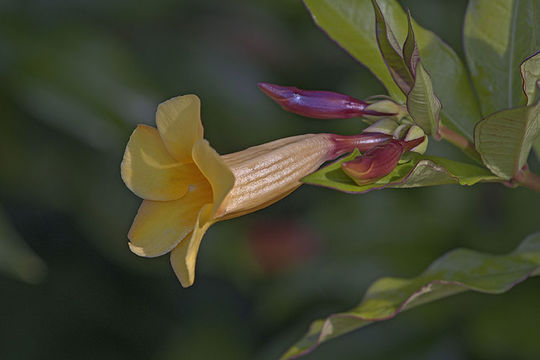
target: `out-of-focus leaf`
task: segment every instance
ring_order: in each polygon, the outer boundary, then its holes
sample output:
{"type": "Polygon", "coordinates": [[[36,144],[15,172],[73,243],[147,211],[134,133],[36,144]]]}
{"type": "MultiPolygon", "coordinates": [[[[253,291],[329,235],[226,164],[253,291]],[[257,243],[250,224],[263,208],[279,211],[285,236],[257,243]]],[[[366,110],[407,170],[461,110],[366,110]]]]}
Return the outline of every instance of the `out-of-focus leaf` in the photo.
{"type": "Polygon", "coordinates": [[[394,81],[405,95],[409,92],[414,82],[414,80],[410,70],[401,54],[402,52],[400,47],[391,28],[389,28],[380,9],[375,0],[372,0],[373,7],[375,12],[375,31],[378,45],[384,61],[394,81]]]}
{"type": "Polygon", "coordinates": [[[407,97],[407,106],[409,113],[417,125],[421,127],[427,134],[431,134],[436,138],[441,138],[438,131],[439,129],[441,104],[434,92],[430,76],[425,70],[421,62],[418,62],[416,69],[415,82],[413,87],[407,97]]]}
{"type": "Polygon", "coordinates": [[[467,10],[464,28],[464,41],[466,57],[484,116],[502,109],[523,105],[523,97],[519,75],[519,66],[522,60],[540,48],[540,5],[537,0],[470,0],[467,10]]]}
{"type": "Polygon", "coordinates": [[[522,167],[525,164],[533,143],[540,132],[540,101],[535,104],[529,106],[500,111],[492,114],[477,124],[475,131],[475,145],[477,150],[480,154],[484,163],[493,173],[502,178],[507,179],[511,179],[522,167]]]}
{"type": "MultiPolygon", "coordinates": [[[[406,97],[395,84],[379,53],[375,33],[375,16],[370,0],[304,0],[317,25],[355,58],[366,66],[385,86],[392,97],[397,100],[404,101],[406,97]]],[[[417,24],[412,20],[413,26],[421,57],[425,68],[431,74],[434,89],[443,105],[441,113],[443,123],[464,135],[471,140],[473,139],[473,127],[481,118],[478,104],[462,62],[452,49],[433,33],[417,24]]],[[[399,44],[403,43],[408,32],[407,16],[396,0],[380,0],[377,1],[388,26],[393,30],[399,44]]]]}
{"type": "Polygon", "coordinates": [[[132,56],[121,43],[96,31],[75,26],[67,31],[61,28],[39,35],[33,34],[22,28],[5,32],[3,40],[11,55],[13,64],[4,76],[8,79],[5,85],[16,103],[37,119],[95,148],[103,150],[118,149],[124,141],[125,135],[135,123],[147,122],[153,118],[156,101],[143,72],[138,67],[132,56]]]}
{"type": "Polygon", "coordinates": [[[392,318],[402,311],[433,301],[469,290],[491,294],[499,294],[507,291],[530,276],[540,275],[540,233],[536,233],[526,238],[517,249],[507,255],[491,255],[467,249],[455,249],[434,262],[419,276],[411,279],[397,278],[382,278],[371,285],[360,304],[348,312],[333,314],[326,318],[314,321],[306,335],[283,355],[282,359],[290,359],[298,357],[312,350],[322,343],[331,339],[375,322],[392,318]]]}
{"type": "Polygon", "coordinates": [[[36,283],[42,280],[46,273],[46,265],[26,244],[11,225],[2,208],[0,206],[0,271],[4,272],[20,280],[30,283],[36,283]]]}
{"type": "Polygon", "coordinates": [[[317,185],[349,193],[365,193],[374,190],[378,190],[386,188],[404,188],[430,186],[448,184],[472,185],[479,182],[501,181],[497,177],[492,175],[488,170],[472,165],[432,156],[426,156],[411,152],[406,155],[409,161],[398,165],[390,174],[373,183],[361,185],[356,184],[341,168],[342,163],[353,159],[360,154],[356,149],[352,154],[337,161],[304,178],[303,182],[313,185],[317,185]]]}
{"type": "Polygon", "coordinates": [[[522,63],[520,67],[523,83],[523,90],[527,98],[527,105],[533,104],[538,97],[540,92],[540,51],[539,51],[528,58],[522,63]]]}

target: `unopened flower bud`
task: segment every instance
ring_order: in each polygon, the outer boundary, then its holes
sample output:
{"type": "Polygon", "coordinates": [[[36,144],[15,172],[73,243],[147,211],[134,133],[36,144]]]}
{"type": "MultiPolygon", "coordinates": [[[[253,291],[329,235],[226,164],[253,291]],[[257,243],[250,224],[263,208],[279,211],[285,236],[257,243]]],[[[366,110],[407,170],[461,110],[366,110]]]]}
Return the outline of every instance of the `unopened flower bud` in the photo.
{"type": "Polygon", "coordinates": [[[334,119],[359,117],[367,114],[375,116],[390,116],[394,113],[388,113],[371,110],[366,110],[368,103],[357,99],[350,96],[328,91],[318,91],[304,90],[294,87],[282,86],[263,82],[258,84],[259,88],[266,94],[281,106],[284,110],[308,117],[322,119],[334,119]]]}
{"type": "Polygon", "coordinates": [[[367,133],[364,131],[363,133],[356,135],[349,135],[351,136],[342,135],[330,134],[332,140],[335,146],[334,154],[335,152],[334,158],[341,155],[345,153],[352,152],[356,148],[361,152],[365,152],[377,146],[385,143],[392,139],[393,136],[382,133],[367,133]]]}
{"type": "Polygon", "coordinates": [[[393,135],[395,131],[399,125],[398,123],[390,118],[383,118],[368,127],[368,128],[364,129],[363,133],[381,133],[389,135],[393,135]]]}
{"type": "Polygon", "coordinates": [[[399,140],[404,138],[406,135],[411,125],[407,124],[400,124],[394,131],[393,136],[394,138],[399,140]]]}
{"type": "Polygon", "coordinates": [[[423,142],[424,138],[418,138],[411,141],[393,139],[385,143],[372,148],[353,160],[342,163],[342,170],[353,179],[358,185],[362,185],[374,182],[392,172],[398,164],[400,159],[404,152],[409,151],[423,142]]]}
{"type": "Polygon", "coordinates": [[[365,109],[365,113],[364,117],[368,120],[377,121],[379,117],[370,116],[371,111],[372,112],[389,114],[390,117],[395,120],[399,120],[406,116],[408,113],[404,106],[400,105],[393,101],[388,99],[384,99],[369,104],[365,109]]]}
{"type": "Polygon", "coordinates": [[[362,185],[373,182],[389,174],[397,165],[403,153],[403,147],[400,141],[394,139],[385,144],[377,146],[369,150],[362,155],[351,161],[343,163],[342,166],[343,171],[353,179],[358,185],[362,185]]]}
{"type": "Polygon", "coordinates": [[[424,140],[418,145],[410,149],[409,151],[415,152],[420,154],[424,154],[427,148],[428,144],[428,138],[420,127],[416,125],[412,125],[409,129],[403,140],[409,142],[416,139],[423,138],[424,140]]]}

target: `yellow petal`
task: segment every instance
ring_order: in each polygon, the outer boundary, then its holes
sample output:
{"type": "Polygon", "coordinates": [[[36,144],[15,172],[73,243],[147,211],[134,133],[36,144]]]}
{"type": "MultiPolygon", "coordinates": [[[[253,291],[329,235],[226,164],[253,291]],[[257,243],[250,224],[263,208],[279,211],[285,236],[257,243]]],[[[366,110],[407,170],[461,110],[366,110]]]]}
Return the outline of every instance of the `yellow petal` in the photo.
{"type": "Polygon", "coordinates": [[[194,163],[180,164],[169,155],[156,129],[145,125],[139,125],[132,134],[126,148],[121,166],[121,175],[127,187],[142,199],[164,201],[177,199],[183,196],[187,191],[190,183],[197,183],[201,181],[202,175],[194,163]]]}
{"type": "Polygon", "coordinates": [[[180,281],[183,287],[189,287],[194,283],[196,259],[202,238],[204,234],[212,223],[212,204],[207,204],[202,207],[192,233],[185,239],[172,251],[170,260],[174,271],[177,277],[180,281]]]}
{"type": "Polygon", "coordinates": [[[154,257],[162,255],[170,251],[192,231],[197,219],[202,206],[212,201],[212,192],[210,187],[206,180],[204,180],[198,184],[190,185],[190,189],[185,196],[177,200],[171,201],[154,201],[144,200],[136,216],[128,235],[130,249],[139,256],[154,257]]]}
{"type": "Polygon", "coordinates": [[[160,104],[156,113],[156,122],[159,132],[168,151],[174,159],[181,163],[191,162],[192,148],[195,143],[203,137],[203,129],[200,118],[200,101],[198,97],[194,95],[186,95],[173,98],[160,104]]]}
{"type": "Polygon", "coordinates": [[[192,154],[193,160],[210,183],[213,191],[213,202],[212,217],[214,217],[218,208],[234,186],[235,178],[233,174],[229,168],[213,148],[209,144],[205,139],[199,141],[194,145],[192,154]]]}

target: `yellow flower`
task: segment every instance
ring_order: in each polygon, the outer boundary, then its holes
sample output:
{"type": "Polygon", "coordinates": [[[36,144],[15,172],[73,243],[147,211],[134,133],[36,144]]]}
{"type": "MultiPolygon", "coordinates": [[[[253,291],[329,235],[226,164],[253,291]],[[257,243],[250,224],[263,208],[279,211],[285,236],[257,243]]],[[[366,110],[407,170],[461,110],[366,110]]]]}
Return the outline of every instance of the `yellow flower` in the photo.
{"type": "MultiPolygon", "coordinates": [[[[137,256],[154,257],[171,252],[171,264],[183,287],[192,286],[194,279],[196,258],[202,237],[210,225],[218,221],[235,217],[266,207],[292,192],[301,184],[300,179],[314,171],[323,163],[357,147],[358,138],[324,134],[308,134],[281,139],[220,157],[203,137],[203,129],[200,119],[200,100],[194,94],[174,98],[159,105],[156,115],[157,129],[146,125],[139,125],[130,137],[121,166],[122,177],[127,187],[144,200],[139,209],[128,235],[130,248],[137,256]]],[[[369,134],[370,147],[385,139],[369,134]]]]}

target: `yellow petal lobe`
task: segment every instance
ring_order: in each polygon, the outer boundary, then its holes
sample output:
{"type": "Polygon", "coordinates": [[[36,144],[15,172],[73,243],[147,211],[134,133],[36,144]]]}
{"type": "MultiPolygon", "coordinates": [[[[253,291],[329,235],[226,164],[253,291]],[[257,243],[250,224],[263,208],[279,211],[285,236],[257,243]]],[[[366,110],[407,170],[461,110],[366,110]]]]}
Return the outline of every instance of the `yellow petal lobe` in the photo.
{"type": "Polygon", "coordinates": [[[170,261],[173,269],[182,286],[187,287],[191,286],[194,282],[195,276],[195,270],[196,260],[201,241],[204,234],[212,223],[212,216],[213,204],[206,204],[201,209],[192,233],[177,246],[171,253],[170,261]]]}
{"type": "Polygon", "coordinates": [[[124,182],[129,189],[138,196],[144,199],[159,201],[175,200],[183,196],[188,190],[188,184],[200,181],[201,175],[196,165],[192,163],[180,164],[170,156],[159,135],[157,129],[144,125],[139,125],[132,134],[126,148],[121,166],[121,175],[124,182]]]}
{"type": "Polygon", "coordinates": [[[217,152],[211,147],[205,139],[199,141],[194,145],[192,154],[193,160],[207,179],[211,185],[213,193],[213,202],[212,217],[215,217],[217,209],[218,209],[225,198],[229,194],[235,183],[235,177],[229,168],[221,158],[217,152]]]}
{"type": "Polygon", "coordinates": [[[177,200],[171,201],[154,201],[144,200],[139,209],[128,235],[130,241],[129,246],[132,252],[140,256],[150,257],[154,257],[162,255],[170,251],[191,232],[192,232],[202,206],[212,201],[212,190],[206,180],[203,180],[197,184],[190,185],[190,189],[185,196],[177,200]]]}
{"type": "Polygon", "coordinates": [[[203,137],[203,127],[200,118],[200,99],[195,95],[186,95],[173,98],[160,104],[156,113],[156,124],[162,139],[168,151],[174,159],[181,163],[191,162],[192,146],[203,137]]]}

